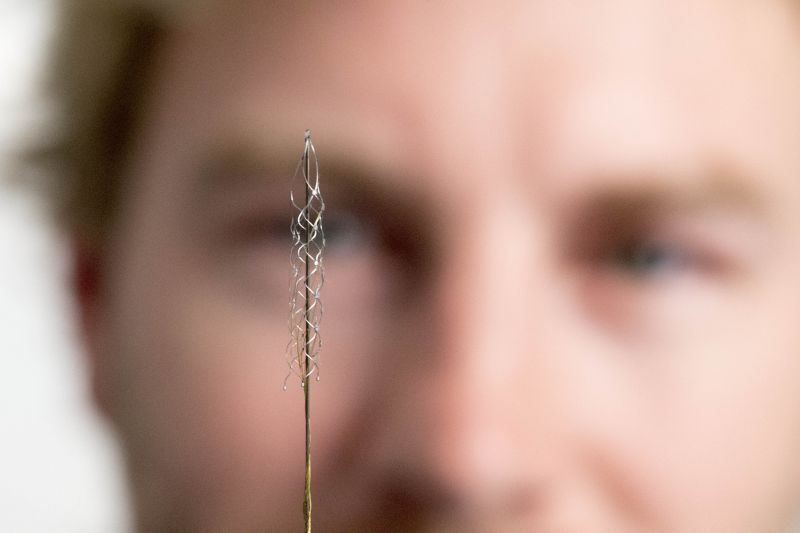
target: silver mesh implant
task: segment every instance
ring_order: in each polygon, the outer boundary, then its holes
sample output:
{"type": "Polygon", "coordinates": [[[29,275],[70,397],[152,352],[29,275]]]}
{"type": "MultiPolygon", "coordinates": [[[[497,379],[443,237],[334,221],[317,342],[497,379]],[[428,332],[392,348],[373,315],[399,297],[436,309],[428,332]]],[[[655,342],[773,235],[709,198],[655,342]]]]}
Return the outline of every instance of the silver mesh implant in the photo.
{"type": "Polygon", "coordinates": [[[323,310],[320,293],[324,281],[323,254],[325,243],[322,221],[325,206],[320,190],[318,162],[310,131],[306,129],[303,154],[296,170],[290,193],[291,204],[295,212],[290,225],[292,244],[290,260],[291,269],[290,316],[289,321],[290,339],[287,349],[287,361],[290,371],[287,380],[294,373],[300,380],[301,386],[305,387],[307,379],[315,374],[319,380],[318,356],[322,345],[319,330],[323,310]]]}
{"type": "Polygon", "coordinates": [[[325,206],[320,190],[318,162],[310,131],[306,129],[302,156],[295,172],[290,192],[290,199],[294,212],[290,226],[292,245],[290,258],[291,270],[290,310],[289,322],[290,338],[287,348],[286,356],[289,372],[284,382],[284,389],[289,378],[293,375],[298,377],[304,393],[305,413],[305,484],[303,510],[306,533],[311,533],[311,468],[310,445],[310,387],[312,374],[319,380],[318,358],[321,347],[319,328],[323,310],[320,293],[324,280],[324,274],[322,261],[325,239],[322,224],[322,217],[325,206]]]}

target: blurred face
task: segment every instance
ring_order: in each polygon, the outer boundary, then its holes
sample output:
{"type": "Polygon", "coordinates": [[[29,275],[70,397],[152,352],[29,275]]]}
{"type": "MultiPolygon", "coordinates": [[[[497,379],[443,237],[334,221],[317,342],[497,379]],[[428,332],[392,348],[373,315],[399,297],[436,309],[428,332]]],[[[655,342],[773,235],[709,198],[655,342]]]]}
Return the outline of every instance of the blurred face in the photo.
{"type": "Polygon", "coordinates": [[[787,530],[800,495],[800,221],[800,75],[797,19],[789,3],[694,0],[571,2],[296,2],[274,3],[243,0],[212,8],[170,35],[142,111],[143,127],[133,149],[121,211],[100,270],[102,283],[88,324],[99,396],[125,441],[142,530],[207,532],[297,531],[302,525],[303,401],[296,379],[283,391],[289,291],[289,185],[307,127],[314,131],[327,207],[321,381],[312,388],[314,527],[318,532],[773,533],[787,530]]]}

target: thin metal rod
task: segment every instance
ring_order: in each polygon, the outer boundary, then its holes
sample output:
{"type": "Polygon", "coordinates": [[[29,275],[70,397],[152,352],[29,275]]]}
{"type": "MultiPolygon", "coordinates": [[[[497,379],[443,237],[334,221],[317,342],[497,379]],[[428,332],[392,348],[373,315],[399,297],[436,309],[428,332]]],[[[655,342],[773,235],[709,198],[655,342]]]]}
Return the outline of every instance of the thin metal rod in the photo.
{"type": "MultiPolygon", "coordinates": [[[[306,252],[305,265],[305,322],[303,384],[305,412],[305,481],[303,509],[306,533],[311,533],[311,513],[312,509],[311,492],[311,446],[310,423],[310,368],[311,336],[309,320],[310,304],[309,278],[310,274],[310,255],[306,252]]],[[[306,144],[303,156],[303,169],[305,180],[305,206],[310,205],[311,194],[309,177],[311,170],[308,144],[310,140],[307,133],[306,144]]],[[[305,240],[306,251],[310,250],[312,232],[307,221],[306,225],[305,240]]]]}

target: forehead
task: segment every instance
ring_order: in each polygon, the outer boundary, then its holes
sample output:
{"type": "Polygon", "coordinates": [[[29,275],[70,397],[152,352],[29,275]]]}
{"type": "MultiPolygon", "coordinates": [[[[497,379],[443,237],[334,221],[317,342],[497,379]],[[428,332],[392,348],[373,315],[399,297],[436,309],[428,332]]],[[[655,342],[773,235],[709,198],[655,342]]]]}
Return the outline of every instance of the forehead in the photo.
{"type": "Polygon", "coordinates": [[[293,143],[306,127],[314,129],[317,142],[335,152],[354,154],[366,161],[409,175],[418,174],[422,166],[441,175],[520,173],[510,160],[531,175],[559,174],[561,184],[589,173],[619,174],[658,171],[692,174],[698,165],[740,167],[740,173],[770,177],[766,162],[785,169],[800,137],[800,78],[796,59],[798,33],[792,3],[780,1],[656,0],[457,2],[260,2],[218,2],[173,37],[157,91],[163,132],[191,126],[203,143],[261,143],[269,147],[293,143]]]}

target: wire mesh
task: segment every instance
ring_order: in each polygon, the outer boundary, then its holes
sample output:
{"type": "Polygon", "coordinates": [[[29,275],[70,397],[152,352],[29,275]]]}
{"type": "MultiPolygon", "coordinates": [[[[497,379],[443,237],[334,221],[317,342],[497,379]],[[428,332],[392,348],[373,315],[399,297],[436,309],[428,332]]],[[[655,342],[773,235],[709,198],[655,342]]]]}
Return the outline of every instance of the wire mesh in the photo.
{"type": "Polygon", "coordinates": [[[290,338],[286,353],[289,370],[284,385],[292,375],[298,376],[302,386],[312,375],[319,379],[319,355],[322,345],[319,329],[323,313],[323,307],[320,294],[324,281],[323,256],[325,238],[322,223],[325,206],[321,192],[318,161],[310,130],[306,130],[303,153],[295,172],[290,193],[290,200],[294,212],[290,227],[292,243],[290,259],[291,268],[290,307],[289,324],[290,338]]]}

